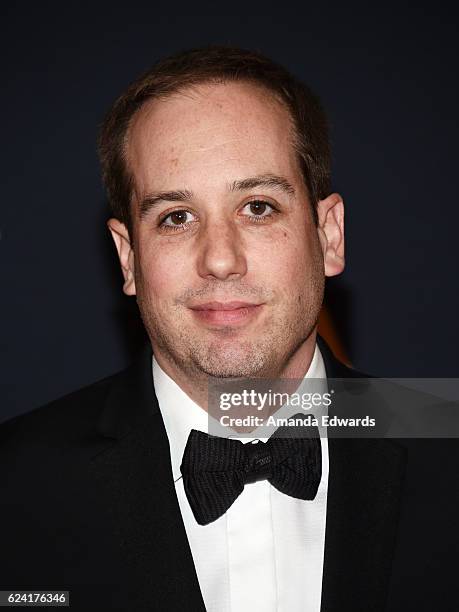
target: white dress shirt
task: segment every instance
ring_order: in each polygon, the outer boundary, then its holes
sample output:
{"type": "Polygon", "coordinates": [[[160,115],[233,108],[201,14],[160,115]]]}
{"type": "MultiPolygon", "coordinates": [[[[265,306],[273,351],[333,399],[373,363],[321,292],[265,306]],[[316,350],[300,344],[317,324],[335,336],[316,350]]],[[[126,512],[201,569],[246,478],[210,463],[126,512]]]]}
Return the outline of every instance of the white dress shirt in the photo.
{"type": "MultiPolygon", "coordinates": [[[[328,478],[328,446],[326,438],[321,438],[322,452],[322,477],[315,500],[300,500],[281,493],[266,480],[246,484],[243,491],[226,513],[212,523],[202,526],[196,522],[185,493],[180,468],[183,452],[191,429],[208,432],[208,413],[195,403],[160,367],[153,356],[153,380],[170,447],[172,472],[179,505],[207,612],[305,612],[320,612],[325,533],[328,478]]],[[[326,378],[324,363],[317,344],[306,378],[326,378]]]]}

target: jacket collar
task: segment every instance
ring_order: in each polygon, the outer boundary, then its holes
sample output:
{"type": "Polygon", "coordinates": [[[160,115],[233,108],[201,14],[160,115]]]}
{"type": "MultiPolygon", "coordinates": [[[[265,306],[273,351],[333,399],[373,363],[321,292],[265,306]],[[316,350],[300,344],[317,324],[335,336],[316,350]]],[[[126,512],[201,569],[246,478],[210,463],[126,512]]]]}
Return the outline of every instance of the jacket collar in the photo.
{"type": "Polygon", "coordinates": [[[106,397],[97,428],[100,434],[107,438],[120,439],[136,428],[141,426],[152,414],[159,411],[159,405],[154,391],[152,375],[152,351],[150,343],[145,343],[130,367],[116,375],[106,397]]]}
{"type": "Polygon", "coordinates": [[[323,338],[318,333],[316,340],[322,355],[324,362],[327,378],[340,378],[359,377],[364,375],[346,366],[336,358],[323,338]]]}

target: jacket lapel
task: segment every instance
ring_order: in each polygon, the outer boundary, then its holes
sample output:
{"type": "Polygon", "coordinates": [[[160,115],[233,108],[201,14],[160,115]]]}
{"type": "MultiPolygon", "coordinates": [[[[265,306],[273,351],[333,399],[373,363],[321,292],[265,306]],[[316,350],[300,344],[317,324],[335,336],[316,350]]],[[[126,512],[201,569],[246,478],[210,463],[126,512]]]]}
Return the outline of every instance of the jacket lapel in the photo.
{"type": "MultiPolygon", "coordinates": [[[[326,534],[321,607],[322,612],[341,612],[345,610],[370,610],[376,612],[384,609],[390,575],[398,518],[400,500],[406,459],[403,449],[393,440],[383,439],[330,438],[328,442],[329,450],[330,474],[327,504],[326,534]]],[[[323,340],[317,338],[322,353],[328,378],[343,378],[364,376],[347,368],[337,361],[323,340]]]]}
{"type": "Polygon", "coordinates": [[[93,470],[100,486],[101,495],[106,499],[106,509],[126,565],[132,590],[131,609],[205,610],[189,545],[177,500],[171,471],[169,445],[158,403],[153,389],[151,369],[151,349],[146,347],[139,359],[130,369],[120,375],[109,392],[99,423],[99,432],[105,437],[105,447],[92,458],[93,470]]]}

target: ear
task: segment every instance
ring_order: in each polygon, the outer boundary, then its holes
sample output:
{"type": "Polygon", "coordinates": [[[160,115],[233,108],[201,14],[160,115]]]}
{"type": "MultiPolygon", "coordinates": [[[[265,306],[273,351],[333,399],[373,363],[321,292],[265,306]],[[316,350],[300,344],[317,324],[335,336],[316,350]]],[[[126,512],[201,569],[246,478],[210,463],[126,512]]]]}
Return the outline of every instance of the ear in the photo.
{"type": "Polygon", "coordinates": [[[323,200],[319,201],[317,206],[318,218],[318,228],[319,238],[322,248],[324,261],[325,275],[329,277],[340,274],[343,270],[345,265],[344,250],[344,205],[341,197],[338,193],[333,193],[323,200]]]}
{"type": "Polygon", "coordinates": [[[128,230],[124,224],[115,218],[108,219],[107,225],[110,231],[116,247],[124,279],[123,291],[127,295],[136,295],[134,268],[135,261],[134,252],[132,248],[128,230]]]}

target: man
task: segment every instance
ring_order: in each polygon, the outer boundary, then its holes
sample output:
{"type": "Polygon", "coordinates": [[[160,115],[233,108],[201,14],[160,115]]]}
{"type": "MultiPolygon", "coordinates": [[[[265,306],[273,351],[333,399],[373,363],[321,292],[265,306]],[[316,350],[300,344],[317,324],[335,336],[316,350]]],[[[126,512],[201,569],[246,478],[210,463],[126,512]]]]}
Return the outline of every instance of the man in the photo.
{"type": "MultiPolygon", "coordinates": [[[[406,448],[391,440],[321,440],[316,488],[309,498],[284,494],[266,478],[245,483],[244,490],[218,515],[203,520],[187,485],[186,450],[193,429],[206,432],[209,382],[251,377],[272,379],[343,378],[357,375],[340,364],[316,333],[325,277],[339,274],[344,268],[344,213],[342,197],[329,191],[330,162],[326,120],[317,98],[280,67],[260,55],[237,49],[215,47],[190,51],[162,61],[130,87],[116,102],[101,128],[100,151],[103,174],[114,216],[107,222],[117,249],[127,295],[135,295],[151,343],[130,369],[2,426],[2,589],[70,590],[70,605],[77,610],[289,610],[411,610],[439,601],[444,585],[453,585],[448,569],[435,567],[448,545],[446,534],[421,533],[430,553],[424,555],[417,522],[427,528],[424,478],[432,478],[432,461],[421,452],[407,468],[406,448]],[[430,577],[432,588],[418,583],[430,577]]],[[[438,498],[453,486],[447,477],[434,487],[438,498]]],[[[452,529],[453,512],[443,509],[443,526],[452,529]]]]}

